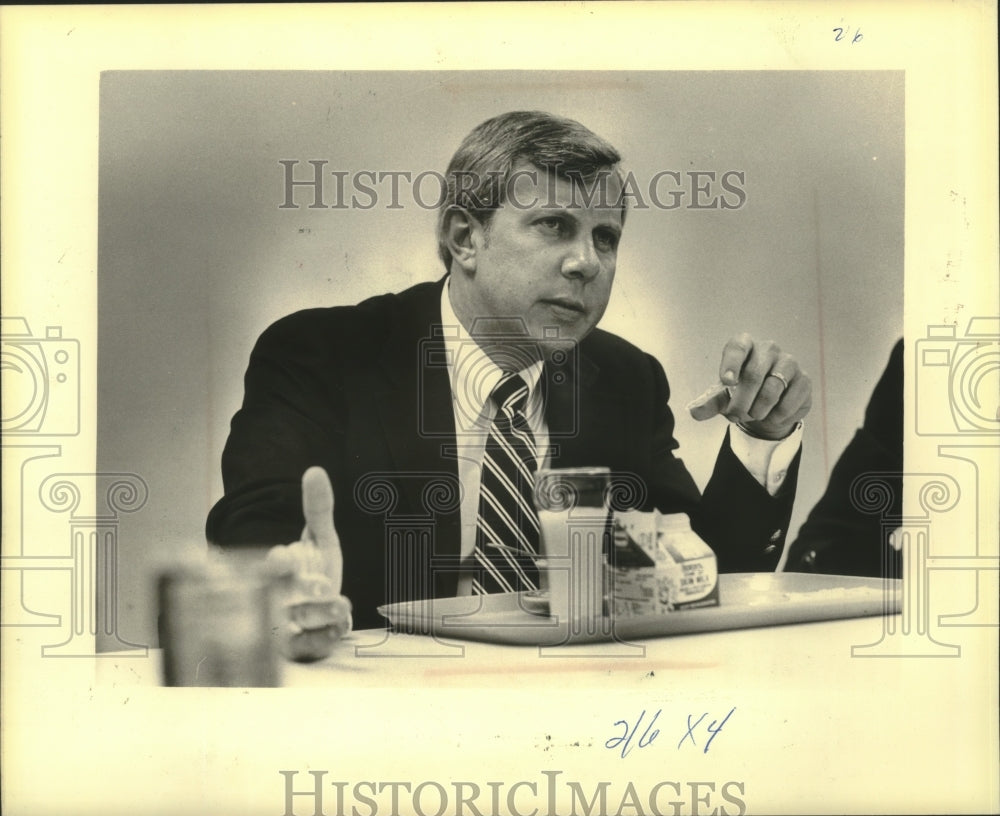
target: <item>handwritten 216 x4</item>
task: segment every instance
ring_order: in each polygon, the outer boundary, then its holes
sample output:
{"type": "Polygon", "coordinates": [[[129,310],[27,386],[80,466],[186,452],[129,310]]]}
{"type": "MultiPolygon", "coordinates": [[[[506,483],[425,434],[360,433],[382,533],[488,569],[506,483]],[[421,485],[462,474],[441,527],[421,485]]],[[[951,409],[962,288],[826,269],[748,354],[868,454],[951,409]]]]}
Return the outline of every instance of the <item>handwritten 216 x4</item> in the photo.
{"type": "MultiPolygon", "coordinates": [[[[647,711],[643,710],[635,720],[619,720],[614,723],[614,728],[619,729],[621,733],[605,741],[605,747],[610,750],[617,750],[623,759],[635,748],[643,749],[653,744],[660,735],[661,729],[656,725],[663,709],[659,709],[647,720],[647,711]]],[[[695,748],[701,748],[703,753],[708,753],[712,743],[732,716],[737,708],[733,707],[721,719],[717,718],[709,720],[709,711],[697,716],[688,713],[686,731],[679,727],[676,733],[683,733],[676,745],[678,751],[688,743],[695,748]]]]}

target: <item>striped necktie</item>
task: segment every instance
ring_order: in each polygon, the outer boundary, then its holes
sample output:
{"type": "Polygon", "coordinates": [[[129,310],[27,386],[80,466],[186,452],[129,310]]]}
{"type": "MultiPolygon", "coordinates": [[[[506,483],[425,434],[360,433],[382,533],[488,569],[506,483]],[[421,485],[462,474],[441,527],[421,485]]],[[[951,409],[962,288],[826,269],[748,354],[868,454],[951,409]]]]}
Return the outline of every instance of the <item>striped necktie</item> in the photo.
{"type": "Polygon", "coordinates": [[[537,467],[537,454],[535,440],[524,414],[529,389],[519,374],[508,374],[497,384],[491,395],[497,410],[484,449],[474,558],[478,573],[473,580],[473,593],[482,594],[537,589],[538,571],[534,561],[539,549],[539,523],[533,500],[534,473],[537,467]]]}

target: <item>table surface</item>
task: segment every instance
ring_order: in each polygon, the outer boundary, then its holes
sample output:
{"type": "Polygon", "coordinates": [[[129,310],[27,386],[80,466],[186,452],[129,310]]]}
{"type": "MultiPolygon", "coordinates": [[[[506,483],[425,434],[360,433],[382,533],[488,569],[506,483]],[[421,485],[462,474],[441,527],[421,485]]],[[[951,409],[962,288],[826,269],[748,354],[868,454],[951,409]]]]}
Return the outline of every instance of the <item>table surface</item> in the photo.
{"type": "MultiPolygon", "coordinates": [[[[683,812],[712,812],[721,789],[732,782],[755,812],[915,812],[975,812],[995,812],[996,678],[996,628],[985,625],[954,628],[913,615],[904,593],[903,612],[642,638],[631,642],[577,643],[551,648],[371,630],[350,633],[328,659],[310,664],[282,663],[282,689],[161,688],[160,650],[111,656],[97,662],[92,693],[123,722],[110,741],[137,756],[168,756],[173,775],[157,767],[156,778],[174,780],[188,767],[225,768],[231,787],[281,813],[276,769],[298,769],[301,785],[308,769],[327,769],[329,780],[437,780],[502,780],[542,780],[541,771],[553,770],[591,792],[597,779],[610,786],[616,804],[627,781],[645,793],[665,779],[716,784],[712,806],[683,812]],[[627,757],[613,744],[627,726],[636,738],[627,757]],[[707,730],[725,720],[725,731],[708,753],[707,730]],[[704,718],[700,732],[686,743],[686,734],[704,718]]],[[[37,756],[47,756],[51,745],[43,740],[37,756]]],[[[109,734],[104,719],[92,727],[109,734]]]]}
{"type": "MultiPolygon", "coordinates": [[[[641,678],[651,673],[684,672],[685,682],[698,682],[698,677],[783,674],[840,670],[850,661],[853,648],[884,642],[886,632],[898,627],[898,614],[682,635],[621,642],[569,644],[553,648],[451,640],[380,630],[357,631],[344,638],[329,658],[311,663],[281,662],[282,686],[295,688],[420,687],[500,685],[510,688],[552,685],[554,676],[577,683],[599,682],[610,673],[641,678]]],[[[161,649],[150,649],[145,656],[125,654],[98,662],[98,682],[104,685],[161,685],[161,649]]]]}

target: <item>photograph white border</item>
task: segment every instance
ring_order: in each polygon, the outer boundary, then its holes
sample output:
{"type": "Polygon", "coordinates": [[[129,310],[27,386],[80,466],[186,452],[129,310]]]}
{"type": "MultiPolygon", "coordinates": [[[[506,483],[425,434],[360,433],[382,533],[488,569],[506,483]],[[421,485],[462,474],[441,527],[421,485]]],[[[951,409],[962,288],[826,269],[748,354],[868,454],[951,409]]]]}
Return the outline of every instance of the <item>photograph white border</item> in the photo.
{"type": "MultiPolygon", "coordinates": [[[[0,11],[0,145],[3,314],[40,315],[46,325],[74,325],[82,349],[97,348],[97,147],[100,71],[119,69],[525,69],[901,69],[906,71],[906,262],[905,337],[924,338],[933,326],[954,326],[960,337],[972,318],[997,316],[996,8],[971,2],[942,5],[758,3],[288,7],[7,7],[0,11]]],[[[766,678],[724,678],[696,692],[685,688],[685,706],[723,705],[737,689],[753,727],[733,735],[729,751],[700,766],[661,754],[658,766],[611,765],[605,751],[573,751],[569,739],[590,729],[594,746],[604,741],[607,725],[644,704],[642,687],[610,699],[571,684],[550,695],[531,688],[498,693],[489,710],[467,689],[362,690],[349,696],[328,690],[176,690],[97,686],[95,660],[43,660],[31,629],[3,628],[4,808],[8,813],[119,812],[279,813],[284,806],[282,769],[328,769],[344,780],[518,779],[557,767],[569,778],[727,780],[748,768],[746,802],[750,812],[893,812],[911,790],[910,812],[997,811],[997,621],[952,629],[963,650],[955,659],[849,660],[831,685],[775,699],[766,678]],[[861,765],[888,770],[882,789],[844,791],[833,786],[861,765]],[[871,707],[871,687],[894,682],[893,720],[871,707]],[[776,724],[790,719],[812,726],[791,736],[776,724]]],[[[97,360],[91,354],[81,370],[80,434],[60,443],[60,470],[93,474],[96,460],[97,360]]],[[[916,435],[917,356],[907,353],[906,472],[917,476],[950,471],[944,448],[957,439],[916,435]]],[[[995,560],[997,529],[981,501],[978,512],[934,521],[935,540],[976,541],[975,551],[995,560]]],[[[963,494],[989,498],[996,493],[997,469],[988,436],[958,440],[978,451],[981,467],[950,469],[963,494]]],[[[973,596],[959,572],[930,600],[932,616],[991,600],[973,596]]],[[[8,506],[4,492],[4,557],[23,508],[8,506]]],[[[995,590],[994,565],[974,587],[995,590]]],[[[919,509],[921,496],[907,496],[908,515],[919,509]]]]}

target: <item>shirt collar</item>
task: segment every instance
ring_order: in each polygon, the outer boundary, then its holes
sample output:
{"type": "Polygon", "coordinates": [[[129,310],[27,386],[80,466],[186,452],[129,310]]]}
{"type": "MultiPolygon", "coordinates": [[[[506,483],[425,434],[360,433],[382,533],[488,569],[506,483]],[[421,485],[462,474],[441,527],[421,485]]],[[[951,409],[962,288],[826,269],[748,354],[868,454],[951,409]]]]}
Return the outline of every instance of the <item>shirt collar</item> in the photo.
{"type": "MultiPolygon", "coordinates": [[[[495,408],[485,412],[492,391],[506,373],[494,362],[469,334],[455,314],[450,303],[450,277],[442,289],[441,312],[446,357],[456,418],[463,430],[491,423],[495,408]]],[[[539,359],[519,372],[529,388],[529,402],[534,402],[544,363],[539,359]]]]}

